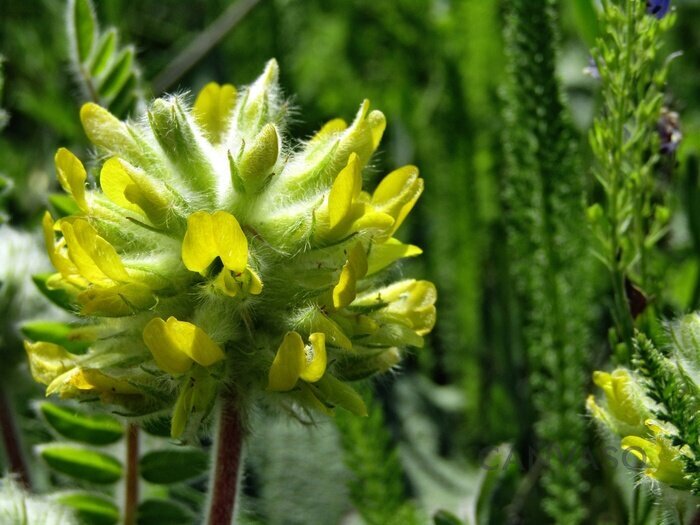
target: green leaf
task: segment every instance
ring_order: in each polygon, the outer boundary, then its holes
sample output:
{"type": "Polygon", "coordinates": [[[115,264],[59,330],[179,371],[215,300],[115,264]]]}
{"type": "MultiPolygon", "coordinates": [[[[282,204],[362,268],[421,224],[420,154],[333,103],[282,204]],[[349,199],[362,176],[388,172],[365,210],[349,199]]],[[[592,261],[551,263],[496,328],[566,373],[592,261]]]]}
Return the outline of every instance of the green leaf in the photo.
{"type": "Polygon", "coordinates": [[[59,193],[53,193],[55,194],[50,194],[48,198],[49,202],[56,212],[56,214],[59,218],[79,213],[81,211],[71,196],[59,193]]]}
{"type": "Polygon", "coordinates": [[[55,498],[57,502],[74,509],[76,515],[80,522],[85,525],[113,525],[119,522],[120,515],[118,507],[114,502],[103,496],[86,492],[69,492],[71,493],[60,494],[55,498]]]}
{"type": "Polygon", "coordinates": [[[198,449],[182,448],[150,452],[143,456],[140,461],[140,471],[142,478],[151,483],[164,484],[175,483],[203,475],[208,470],[209,462],[208,454],[198,449]]]}
{"type": "Polygon", "coordinates": [[[439,510],[433,517],[434,525],[463,525],[463,522],[453,514],[448,512],[444,510],[439,510]]]}
{"type": "Polygon", "coordinates": [[[54,304],[67,311],[72,312],[76,312],[71,296],[66,291],[59,289],[52,289],[48,287],[47,282],[49,278],[54,274],[51,273],[46,273],[42,274],[36,274],[31,277],[33,281],[41,293],[54,304]]]}
{"type": "Polygon", "coordinates": [[[168,501],[151,499],[144,501],[139,505],[137,515],[137,525],[150,525],[154,524],[163,525],[188,525],[195,522],[195,516],[191,511],[181,505],[168,501]]]}
{"type": "Polygon", "coordinates": [[[110,455],[81,447],[59,444],[49,444],[41,447],[39,454],[50,467],[60,473],[76,479],[98,484],[111,484],[117,482],[122,476],[123,471],[121,463],[115,458],[110,455]]]}
{"type": "Polygon", "coordinates": [[[110,99],[119,93],[120,89],[127,83],[132,72],[132,67],[134,56],[134,51],[132,47],[128,47],[122,51],[116,60],[111,66],[100,84],[99,89],[100,96],[106,99],[110,99]]]}
{"type": "Polygon", "coordinates": [[[70,12],[69,24],[71,25],[70,36],[73,40],[72,44],[77,54],[77,57],[82,64],[86,62],[92,50],[97,30],[97,23],[92,3],[88,0],[72,0],[68,5],[70,12]]]}
{"type": "Polygon", "coordinates": [[[42,402],[39,406],[42,415],[50,426],[61,435],[71,440],[99,446],[114,443],[123,437],[123,428],[117,419],[105,414],[89,414],[70,407],[62,406],[47,402],[42,402]]]}
{"type": "Polygon", "coordinates": [[[31,321],[24,323],[21,327],[21,331],[24,336],[35,341],[44,341],[54,343],[64,347],[68,351],[75,354],[84,354],[90,346],[90,341],[81,340],[78,330],[66,323],[51,321],[31,321]]]}
{"type": "Polygon", "coordinates": [[[137,97],[138,81],[136,75],[132,72],[127,81],[109,105],[113,114],[117,116],[126,116],[135,104],[137,97]]]}
{"type": "Polygon", "coordinates": [[[117,33],[115,29],[110,29],[101,36],[95,53],[91,61],[90,70],[92,76],[97,77],[103,72],[109,63],[116,51],[117,39],[117,33]]]}
{"type": "Polygon", "coordinates": [[[599,35],[598,15],[597,14],[594,0],[574,0],[572,4],[575,23],[580,34],[588,47],[591,48],[596,45],[596,40],[599,35]]]}
{"type": "Polygon", "coordinates": [[[153,436],[169,438],[171,434],[170,430],[171,426],[171,420],[169,416],[157,416],[159,417],[149,418],[141,423],[141,427],[143,431],[153,436]]]}

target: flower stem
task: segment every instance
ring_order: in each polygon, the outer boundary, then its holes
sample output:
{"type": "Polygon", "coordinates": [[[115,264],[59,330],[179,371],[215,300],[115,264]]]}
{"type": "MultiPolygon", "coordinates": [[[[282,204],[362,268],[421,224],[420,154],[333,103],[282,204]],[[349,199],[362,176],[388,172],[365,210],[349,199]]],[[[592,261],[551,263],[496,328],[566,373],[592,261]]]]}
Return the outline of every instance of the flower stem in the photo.
{"type": "Polygon", "coordinates": [[[126,469],[125,488],[124,525],[135,525],[136,521],[139,496],[139,426],[133,423],[128,425],[127,434],[126,469]]]}
{"type": "Polygon", "coordinates": [[[3,385],[0,384],[0,429],[6,457],[9,464],[9,469],[17,478],[19,482],[29,489],[31,486],[28,468],[23,454],[18,431],[12,407],[8,396],[3,385]]]}
{"type": "Polygon", "coordinates": [[[230,525],[233,519],[237,494],[239,473],[241,467],[243,430],[240,412],[235,396],[229,392],[224,392],[220,397],[220,414],[216,444],[214,471],[210,488],[211,497],[207,524],[212,525],[230,525]]]}

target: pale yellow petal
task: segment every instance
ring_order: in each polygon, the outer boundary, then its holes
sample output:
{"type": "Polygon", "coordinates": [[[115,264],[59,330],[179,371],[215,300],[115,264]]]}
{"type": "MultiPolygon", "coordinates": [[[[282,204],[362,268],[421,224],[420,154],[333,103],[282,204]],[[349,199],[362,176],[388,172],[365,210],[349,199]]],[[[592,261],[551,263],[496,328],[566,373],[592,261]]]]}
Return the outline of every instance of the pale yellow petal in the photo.
{"type": "Polygon", "coordinates": [[[301,374],[306,366],[305,347],[301,336],[295,332],[288,332],[285,336],[276,354],[270,369],[268,379],[268,390],[273,391],[288,391],[294,388],[301,374]]]}
{"type": "Polygon", "coordinates": [[[325,372],[327,364],[327,354],[325,346],[325,333],[312,333],[309,337],[309,341],[311,345],[310,351],[306,353],[306,365],[300,375],[301,379],[312,383],[318,381],[322,377],[325,372]]]}
{"type": "Polygon", "coordinates": [[[226,133],[231,113],[235,104],[237,93],[235,87],[230,84],[219,85],[218,83],[212,82],[204,87],[197,96],[193,109],[193,114],[196,121],[210,141],[215,144],[220,142],[226,133]]]}
{"type": "Polygon", "coordinates": [[[64,190],[71,195],[80,209],[85,212],[87,211],[87,204],[85,196],[85,184],[87,177],[86,171],[82,163],[75,155],[65,148],[60,148],[55,155],[55,163],[59,182],[64,190]]]}
{"type": "Polygon", "coordinates": [[[240,274],[244,271],[247,265],[248,255],[248,242],[244,233],[235,217],[229,213],[222,211],[217,211],[212,216],[211,222],[217,253],[226,268],[240,274]]]}
{"type": "Polygon", "coordinates": [[[192,214],[187,218],[187,229],[182,246],[182,260],[188,270],[198,272],[203,274],[209,266],[219,254],[217,244],[214,233],[212,217],[209,213],[200,211],[192,214]]]}
{"type": "Polygon", "coordinates": [[[346,167],[342,169],[336,178],[331,188],[328,199],[329,221],[329,226],[332,230],[347,218],[353,201],[360,193],[362,184],[360,167],[357,154],[352,153],[349,158],[346,167]]]}
{"type": "Polygon", "coordinates": [[[143,339],[150,352],[151,352],[158,367],[167,372],[174,375],[185,373],[192,367],[193,360],[186,354],[174,343],[170,337],[166,322],[159,318],[153,318],[145,327],[143,331],[143,339]]]}
{"type": "Polygon", "coordinates": [[[212,340],[204,330],[197,326],[191,323],[178,320],[171,316],[166,323],[166,330],[169,339],[173,346],[199,364],[205,367],[211,366],[224,359],[225,355],[221,347],[212,340]]]}
{"type": "Polygon", "coordinates": [[[111,158],[104,163],[100,173],[100,185],[107,198],[115,204],[121,207],[137,213],[144,214],[143,210],[137,205],[130,201],[125,195],[127,187],[134,184],[132,179],[118,158],[111,158]]]}

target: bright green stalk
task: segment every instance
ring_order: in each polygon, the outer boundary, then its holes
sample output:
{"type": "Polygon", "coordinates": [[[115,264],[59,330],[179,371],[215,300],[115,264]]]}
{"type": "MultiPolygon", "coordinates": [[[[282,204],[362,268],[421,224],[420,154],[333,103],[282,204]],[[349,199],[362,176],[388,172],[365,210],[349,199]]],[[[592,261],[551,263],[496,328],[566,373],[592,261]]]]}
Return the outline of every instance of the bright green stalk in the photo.
{"type": "MultiPolygon", "coordinates": [[[[646,3],[636,0],[604,1],[601,14],[602,34],[593,53],[600,75],[604,110],[595,122],[590,137],[592,150],[597,160],[595,175],[605,192],[603,201],[589,208],[588,216],[598,241],[596,254],[609,270],[613,294],[617,341],[616,358],[623,363],[629,359],[635,319],[639,313],[627,303],[626,282],[638,287],[645,297],[656,297],[660,290],[654,264],[654,246],[665,233],[669,214],[663,205],[665,199],[657,194],[658,183],[653,174],[659,158],[659,145],[656,129],[662,106],[662,90],[666,75],[666,66],[658,63],[661,33],[673,23],[673,15],[660,21],[646,13],[646,3]]],[[[653,304],[646,307],[644,318],[645,324],[652,324],[655,316],[653,304]]]]}
{"type": "Polygon", "coordinates": [[[505,34],[509,73],[506,96],[506,128],[505,137],[508,173],[505,202],[509,227],[508,235],[514,274],[521,310],[533,403],[538,419],[535,425],[538,447],[548,458],[543,468],[542,485],[547,495],[543,503],[544,510],[556,523],[581,523],[587,514],[582,498],[584,490],[582,449],[586,442],[581,400],[588,366],[585,352],[588,336],[589,280],[582,222],[582,178],[571,128],[561,95],[555,72],[557,37],[555,22],[556,1],[532,2],[524,0],[510,0],[505,34]]]}

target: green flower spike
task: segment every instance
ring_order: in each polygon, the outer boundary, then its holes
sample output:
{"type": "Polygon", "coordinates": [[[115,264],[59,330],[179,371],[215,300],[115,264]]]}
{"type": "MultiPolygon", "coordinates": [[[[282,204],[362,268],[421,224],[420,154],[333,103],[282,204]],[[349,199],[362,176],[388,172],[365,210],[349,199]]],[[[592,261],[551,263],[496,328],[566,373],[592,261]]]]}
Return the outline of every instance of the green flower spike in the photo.
{"type": "Polygon", "coordinates": [[[168,412],[172,418],[172,435],[179,436],[198,427],[222,389],[235,396],[243,414],[256,399],[284,405],[288,409],[311,409],[330,414],[337,405],[359,414],[366,413],[361,397],[345,382],[385,371],[397,364],[404,347],[420,347],[435,323],[435,288],[430,282],[409,280],[391,283],[383,270],[402,258],[420,255],[420,248],[402,243],[393,237],[423,191],[417,168],[408,165],[387,175],[371,193],[363,190],[363,169],[378,146],[386,125],[384,116],[364,101],[351,124],[333,119],[307,142],[295,143],[285,134],[286,103],[279,95],[277,62],[270,60],[261,76],[250,86],[238,90],[229,85],[207,84],[190,107],[187,97],[175,96],[154,100],[142,118],[124,123],[96,104],[86,104],[79,113],[86,134],[104,159],[90,173],[76,156],[62,148],[55,157],[59,183],[76,203],[76,214],[56,219],[47,213],[43,222],[46,249],[57,272],[47,280],[47,287],[64,292],[91,335],[90,350],[79,356],[52,342],[27,342],[25,346],[35,380],[47,385],[47,393],[119,404],[135,417],[168,412]]]}

